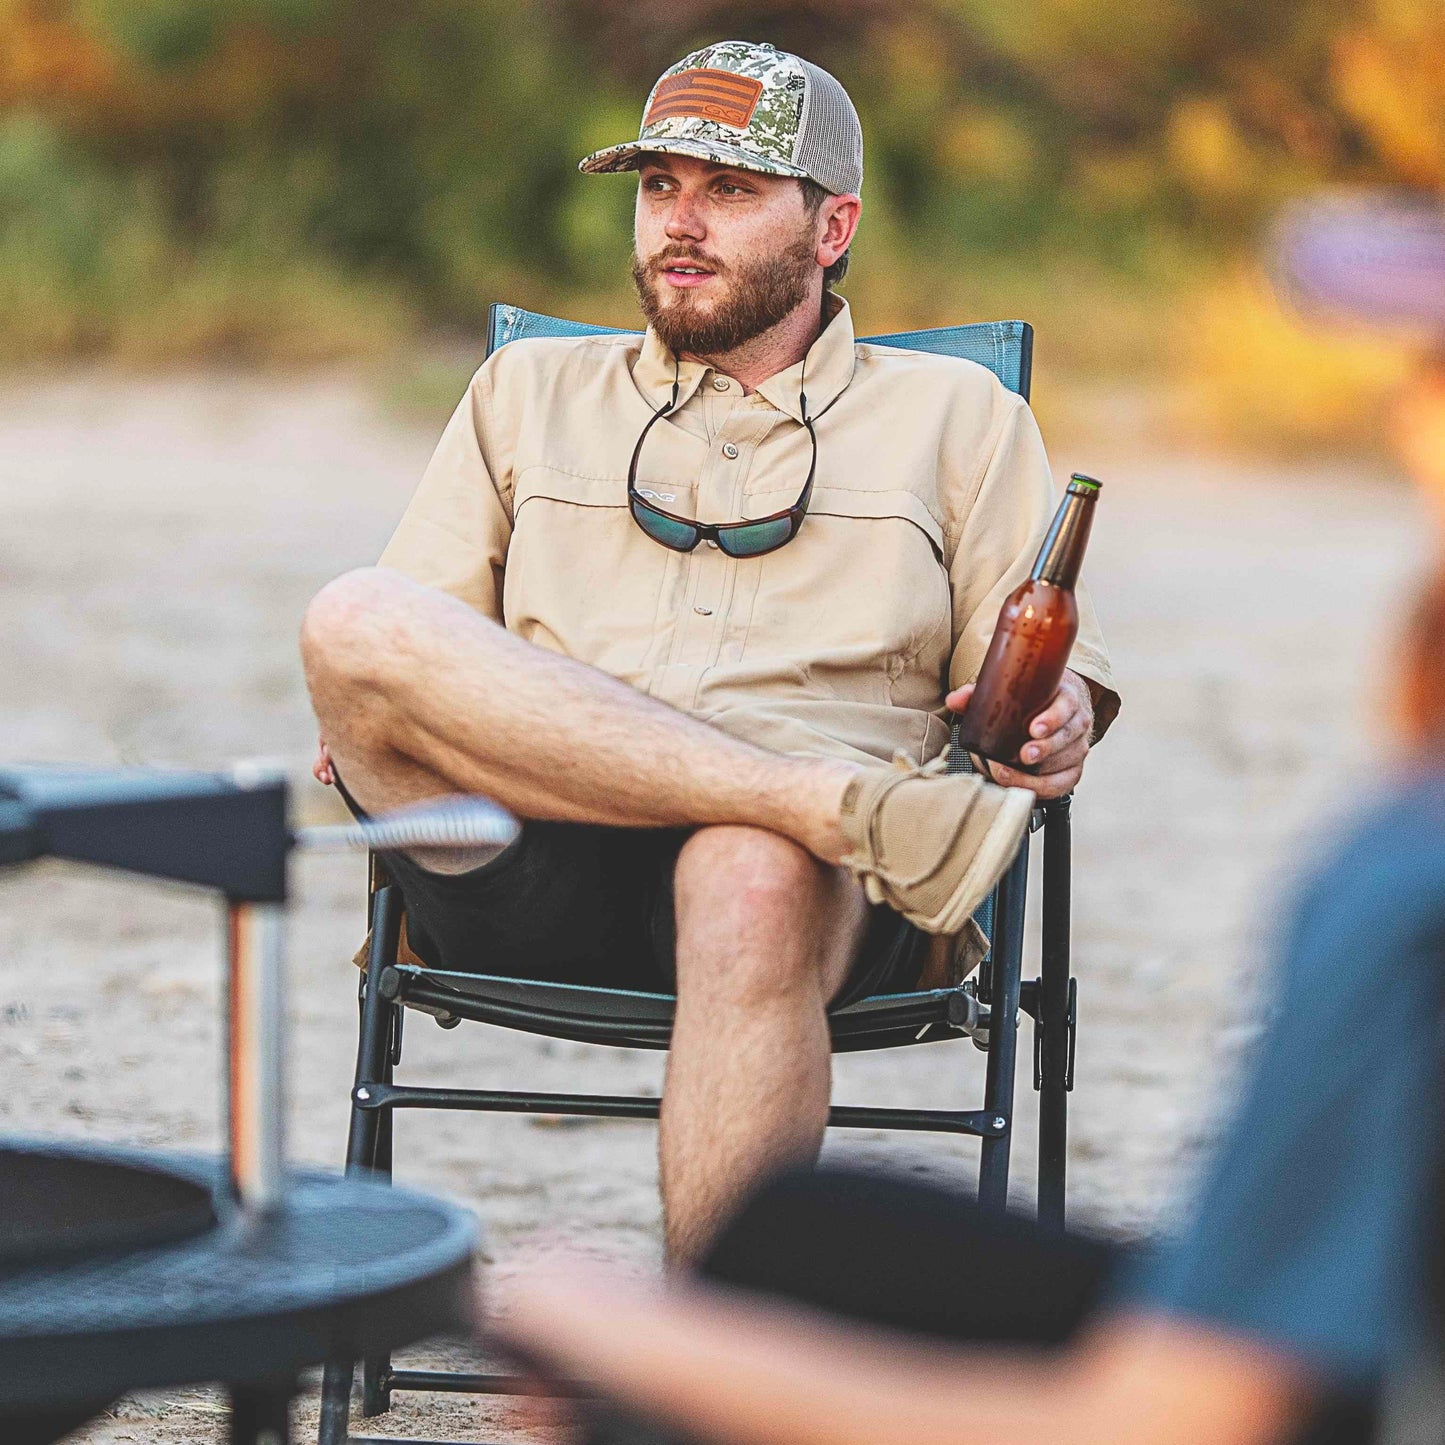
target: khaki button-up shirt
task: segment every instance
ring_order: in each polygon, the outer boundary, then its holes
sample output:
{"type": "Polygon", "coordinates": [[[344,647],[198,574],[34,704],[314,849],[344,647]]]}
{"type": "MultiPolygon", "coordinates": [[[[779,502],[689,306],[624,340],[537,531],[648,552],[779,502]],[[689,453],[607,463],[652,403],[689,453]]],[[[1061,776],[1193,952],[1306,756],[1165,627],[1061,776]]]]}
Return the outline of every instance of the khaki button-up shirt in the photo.
{"type": "MultiPolygon", "coordinates": [[[[502,347],[477,371],[380,563],[459,598],[528,641],[591,665],[720,728],[780,753],[887,761],[898,751],[925,762],[947,744],[944,693],[977,676],[1004,599],[1028,574],[1057,501],[1031,410],[985,368],[972,362],[857,343],[843,302],[804,359],[745,394],[738,382],[698,362],[676,362],[654,334],[521,340],[502,347]],[[802,386],[818,437],[817,473],[806,519],[794,540],[766,556],[738,561],[706,543],[683,555],[647,538],[629,515],[625,477],[634,444],[653,412],[668,405],[676,375],[682,404],[650,430],[640,459],[637,487],[663,510],[713,523],[765,516],[793,505],[806,480],[811,445],[799,411],[802,386]]],[[[1096,734],[1118,710],[1109,661],[1091,604],[1080,589],[1080,630],[1070,666],[1099,685],[1096,734]]]]}

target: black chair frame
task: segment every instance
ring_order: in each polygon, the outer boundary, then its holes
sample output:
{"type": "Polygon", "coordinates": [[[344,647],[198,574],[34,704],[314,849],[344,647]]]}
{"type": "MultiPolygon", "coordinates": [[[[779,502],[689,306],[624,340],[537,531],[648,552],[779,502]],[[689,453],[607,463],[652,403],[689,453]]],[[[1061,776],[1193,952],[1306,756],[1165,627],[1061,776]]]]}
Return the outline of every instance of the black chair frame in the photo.
{"type": "MultiPolygon", "coordinates": [[[[1071,799],[1066,797],[1036,807],[1030,833],[1042,832],[1042,886],[1039,973],[1023,979],[1024,922],[1031,835],[996,888],[992,948],[976,976],[953,987],[862,1000],[831,1015],[834,1052],[869,1050],[968,1037],[987,1054],[983,1107],[975,1110],[834,1106],[829,1126],[952,1133],[981,1139],[978,1196],[984,1206],[1003,1209],[1008,1191],[1020,1011],[1033,1019],[1033,1084],[1039,1095],[1037,1216],[1049,1227],[1064,1227],[1068,1096],[1073,1087],[1077,992],[1070,965],[1071,799]]],[[[450,973],[398,962],[403,901],[380,861],[373,858],[368,959],[359,988],[360,1031],[346,1160],[346,1173],[392,1176],[394,1123],[397,1110],[426,1109],[650,1119],[659,1116],[658,1098],[424,1087],[396,1083],[406,1007],[427,1012],[448,1029],[467,1019],[573,1041],[664,1050],[669,1044],[673,1000],[668,996],[450,973]]],[[[362,1360],[362,1416],[373,1417],[389,1410],[394,1389],[500,1395],[520,1392],[522,1382],[509,1375],[399,1369],[386,1356],[362,1360]]],[[[320,1427],[320,1445],[381,1439],[347,1436],[354,1363],[342,1360],[326,1367],[320,1427]]]]}

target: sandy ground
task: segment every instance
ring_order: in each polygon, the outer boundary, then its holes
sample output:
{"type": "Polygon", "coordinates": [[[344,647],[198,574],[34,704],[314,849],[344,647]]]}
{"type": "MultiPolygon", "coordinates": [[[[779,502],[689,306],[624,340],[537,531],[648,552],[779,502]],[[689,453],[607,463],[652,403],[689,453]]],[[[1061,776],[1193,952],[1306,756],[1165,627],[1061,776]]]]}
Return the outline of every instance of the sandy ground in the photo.
{"type": "MultiPolygon", "coordinates": [[[[1219,1123],[1253,1027],[1254,1000],[1281,884],[1301,848],[1371,772],[1370,724],[1390,613],[1416,563],[1420,529],[1406,491],[1370,468],[1207,462],[1130,447],[1104,406],[1097,435],[1077,435],[1055,460],[1108,478],[1088,571],[1127,695],[1119,725],[1092,762],[1076,805],[1075,944],[1083,1013],[1070,1142],[1074,1217],[1115,1232],[1148,1228],[1166,1216],[1219,1123]]],[[[302,816],[327,816],[335,803],[306,776],[313,735],[293,645],[304,600],[330,575],[374,558],[430,452],[431,431],[387,418],[363,385],[343,377],[142,381],[83,376],[0,388],[0,758],[212,765],[248,755],[282,757],[294,776],[302,816]]],[[[49,866],[0,879],[0,1129],[208,1150],[217,1144],[219,935],[211,901],[129,879],[49,866]]],[[[488,1116],[406,1115],[399,1133],[398,1173],[474,1206],[485,1225],[485,1263],[503,1266],[539,1235],[646,1265],[656,1258],[658,1216],[651,1126],[612,1122],[578,1126],[488,1116]]],[[[364,880],[356,859],[303,860],[292,921],[290,1141],[294,1158],[335,1166],[341,1157],[353,1044],[355,976],[347,960],[360,935],[364,880]]],[[[451,1034],[411,1019],[405,1072],[417,1081],[655,1091],[661,1059],[469,1027],[451,1034]]],[[[957,1102],[980,1098],[983,1058],[967,1042],[842,1059],[835,1092],[841,1102],[957,1102]]],[[[217,1397],[199,1389],[129,1400],[78,1438],[187,1445],[221,1438],[217,1397]]],[[[967,1182],[977,1150],[966,1140],[835,1134],[829,1150],[967,1182]]],[[[469,1400],[402,1400],[388,1428],[460,1440],[496,1437],[499,1416],[469,1400]]],[[[1024,1077],[1015,1156],[1019,1195],[1032,1184],[1032,1100],[1024,1077]]],[[[315,1405],[301,1401],[297,1432],[311,1430],[315,1405]]]]}

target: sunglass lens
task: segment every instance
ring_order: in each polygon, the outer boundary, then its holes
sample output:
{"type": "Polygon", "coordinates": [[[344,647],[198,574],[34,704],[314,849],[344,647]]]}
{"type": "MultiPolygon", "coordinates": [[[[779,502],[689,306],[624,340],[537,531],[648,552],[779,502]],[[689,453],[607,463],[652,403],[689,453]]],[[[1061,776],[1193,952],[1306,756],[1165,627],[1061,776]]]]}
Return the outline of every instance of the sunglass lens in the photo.
{"type": "Polygon", "coordinates": [[[696,547],[700,536],[697,528],[685,522],[675,520],[634,502],[631,508],[633,517],[644,532],[654,540],[671,549],[681,551],[690,551],[696,547]]]}
{"type": "Polygon", "coordinates": [[[721,530],[718,534],[719,546],[723,551],[736,558],[746,558],[758,556],[779,548],[791,538],[795,529],[791,516],[752,525],[721,530]]]}

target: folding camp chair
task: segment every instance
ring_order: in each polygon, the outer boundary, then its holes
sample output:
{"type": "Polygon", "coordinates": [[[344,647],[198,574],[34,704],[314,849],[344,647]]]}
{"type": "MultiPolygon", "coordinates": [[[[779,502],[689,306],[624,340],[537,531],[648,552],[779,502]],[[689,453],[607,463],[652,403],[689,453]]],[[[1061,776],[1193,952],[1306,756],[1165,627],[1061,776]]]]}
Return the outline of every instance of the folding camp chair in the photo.
{"type": "MultiPolygon", "coordinates": [[[[978,1196],[987,1206],[1002,1207],[1007,1196],[1019,1010],[1034,1019],[1034,1087],[1039,1093],[1038,1213],[1047,1224],[1061,1228],[1064,1218],[1067,1094],[1072,1088],[1077,986],[1070,975],[1070,798],[1036,807],[1030,832],[1044,830],[1040,977],[1025,981],[1021,977],[1029,839],[976,917],[992,947],[976,976],[954,987],[866,998],[831,1013],[833,1051],[870,1050],[967,1037],[988,1053],[982,1109],[833,1107],[831,1126],[944,1132],[981,1138],[978,1196]]],[[[391,1174],[394,1111],[411,1108],[638,1118],[657,1118],[658,1099],[406,1086],[393,1081],[401,1055],[403,1007],[429,1012],[445,1028],[469,1019],[568,1040],[633,1048],[667,1049],[674,1005],[673,996],[438,970],[397,961],[402,899],[376,859],[372,868],[370,951],[360,990],[360,1035],[347,1154],[347,1171],[391,1174]]],[[[983,364],[1026,400],[1029,394],[1033,329],[1024,322],[1007,321],[874,336],[869,343],[963,358],[983,364]]],[[[508,1376],[394,1369],[387,1357],[363,1361],[363,1414],[369,1417],[388,1411],[393,1389],[504,1395],[518,1384],[508,1376]]],[[[616,331],[494,304],[489,315],[489,352],[519,338],[578,336],[616,331]]],[[[346,1439],[353,1365],[346,1361],[328,1367],[323,1390],[320,1445],[341,1445],[346,1439]]],[[[969,771],[966,755],[954,746],[949,770],[969,771]]]]}

